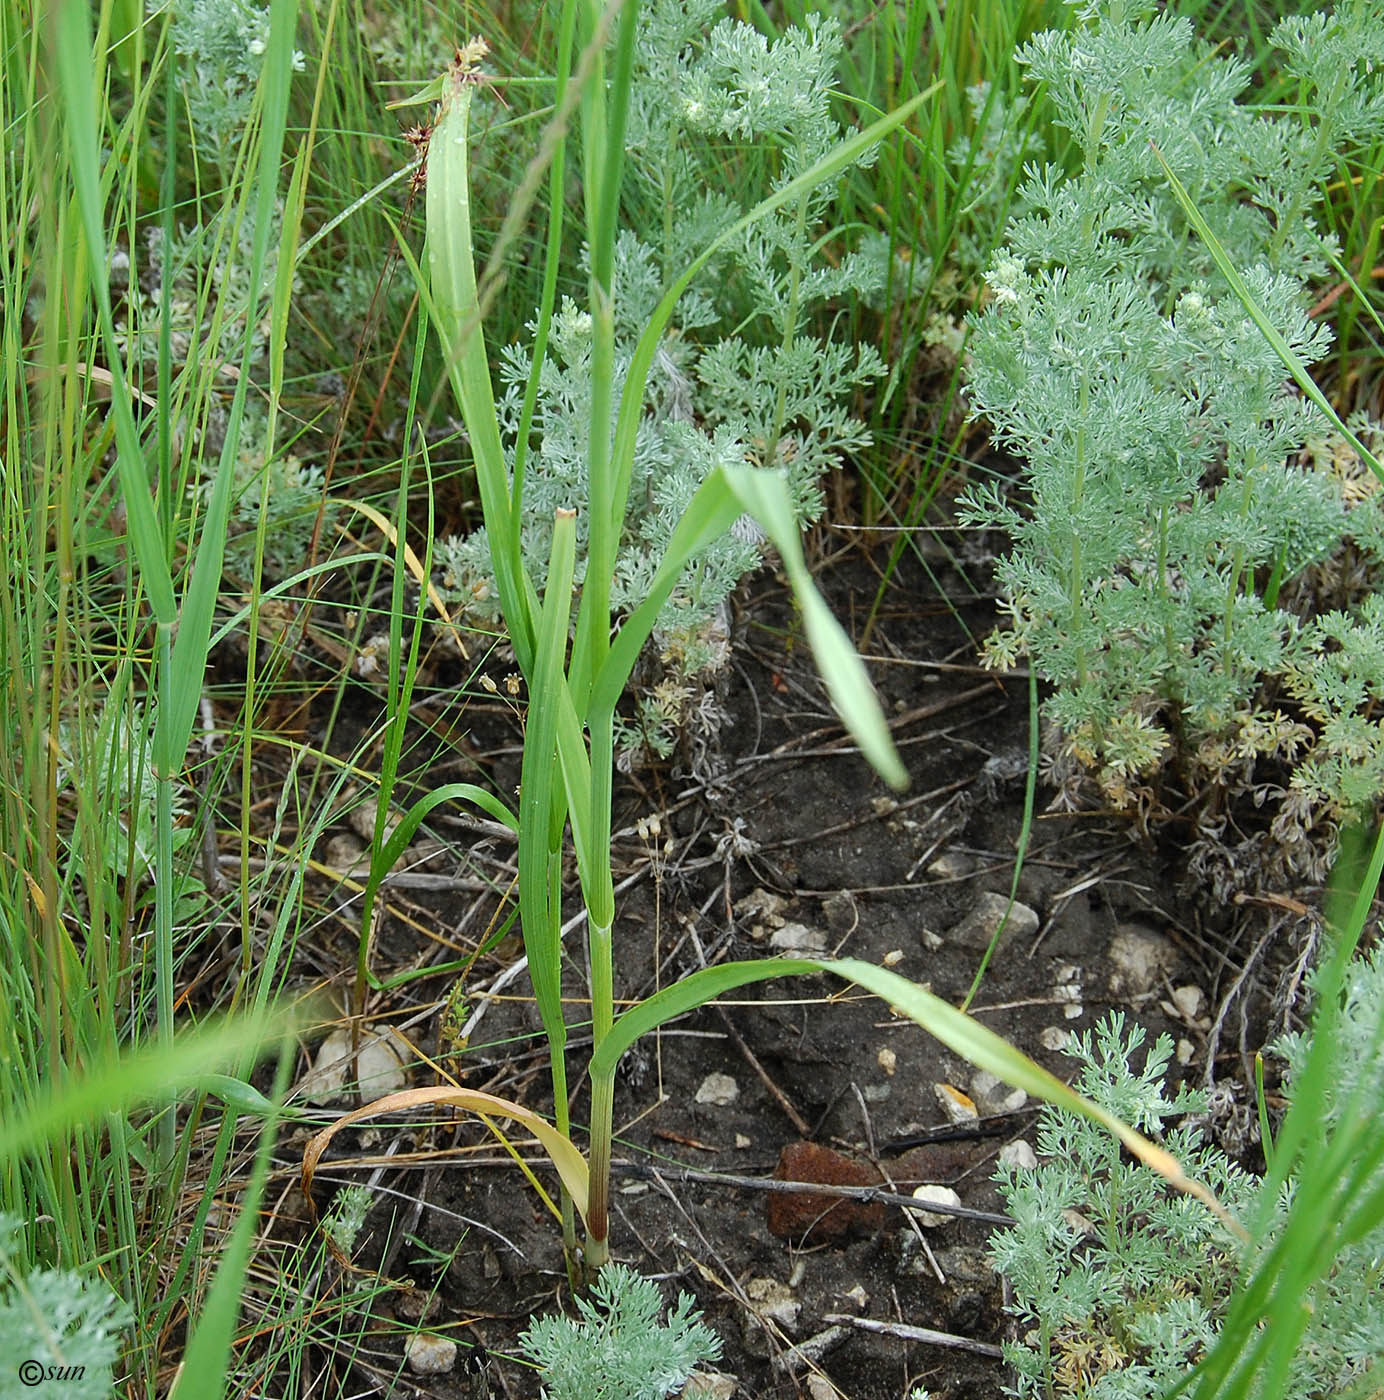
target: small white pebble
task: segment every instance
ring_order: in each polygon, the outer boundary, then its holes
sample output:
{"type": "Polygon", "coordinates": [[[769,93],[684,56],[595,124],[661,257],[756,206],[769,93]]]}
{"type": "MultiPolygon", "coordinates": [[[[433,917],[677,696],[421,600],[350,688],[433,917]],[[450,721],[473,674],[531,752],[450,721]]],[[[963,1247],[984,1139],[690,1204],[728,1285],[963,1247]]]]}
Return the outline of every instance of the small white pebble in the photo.
{"type": "Polygon", "coordinates": [[[456,1343],[450,1339],[425,1333],[414,1333],[406,1339],[404,1347],[405,1360],[410,1369],[417,1375],[435,1375],[444,1374],[452,1370],[456,1362],[458,1348],[456,1343]]]}
{"type": "Polygon", "coordinates": [[[998,1159],[1001,1164],[1020,1170],[1034,1170],[1037,1166],[1037,1158],[1033,1147],[1026,1140],[1020,1139],[1002,1146],[998,1154],[998,1159]]]}
{"type": "Polygon", "coordinates": [[[1071,1032],[1055,1026],[1049,1026],[1042,1030],[1039,1037],[1040,1044],[1046,1049],[1052,1051],[1061,1051],[1067,1046],[1071,1038],[1071,1032]]]}
{"type": "Polygon", "coordinates": [[[1191,1041],[1183,1037],[1177,1042],[1176,1057],[1178,1064],[1185,1067],[1191,1063],[1195,1054],[1195,1048],[1191,1041]]]}
{"type": "Polygon", "coordinates": [[[1192,1024],[1201,1013],[1204,997],[1202,990],[1193,984],[1176,988],[1172,994],[1172,1000],[1181,1018],[1192,1024]]]}
{"type": "Polygon", "coordinates": [[[694,1095],[696,1104],[725,1107],[737,1101],[739,1094],[738,1085],[734,1078],[723,1073],[715,1072],[706,1076],[694,1095]]]}
{"type": "Polygon", "coordinates": [[[896,1071],[897,1061],[896,1053],[891,1049],[887,1047],[878,1051],[877,1062],[886,1075],[893,1076],[896,1071]]]}
{"type": "MultiPolygon", "coordinates": [[[[925,1184],[917,1187],[912,1194],[914,1200],[930,1204],[961,1206],[961,1198],[954,1189],[946,1186],[931,1184],[925,1184]]],[[[918,1224],[925,1228],[937,1228],[947,1224],[954,1218],[948,1214],[942,1214],[925,1210],[912,1212],[918,1224]]]]}
{"type": "Polygon", "coordinates": [[[935,1083],[933,1087],[935,1096],[949,1122],[957,1124],[974,1122],[979,1116],[976,1106],[971,1098],[953,1086],[943,1083],[935,1083]]]}

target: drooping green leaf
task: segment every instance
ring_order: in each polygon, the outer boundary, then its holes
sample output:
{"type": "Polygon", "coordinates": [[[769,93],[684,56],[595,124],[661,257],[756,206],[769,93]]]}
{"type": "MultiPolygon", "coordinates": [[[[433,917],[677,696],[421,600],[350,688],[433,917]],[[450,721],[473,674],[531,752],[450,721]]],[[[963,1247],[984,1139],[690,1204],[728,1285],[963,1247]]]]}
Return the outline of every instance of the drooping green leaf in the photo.
{"type": "Polygon", "coordinates": [[[906,787],[909,778],[894,746],[880,705],[859,654],[817,590],[804,559],[786,479],[782,472],[740,468],[725,468],[726,480],[746,510],[757,520],[777,549],[801,610],[807,638],[835,708],[871,766],[896,790],[906,787]]]}

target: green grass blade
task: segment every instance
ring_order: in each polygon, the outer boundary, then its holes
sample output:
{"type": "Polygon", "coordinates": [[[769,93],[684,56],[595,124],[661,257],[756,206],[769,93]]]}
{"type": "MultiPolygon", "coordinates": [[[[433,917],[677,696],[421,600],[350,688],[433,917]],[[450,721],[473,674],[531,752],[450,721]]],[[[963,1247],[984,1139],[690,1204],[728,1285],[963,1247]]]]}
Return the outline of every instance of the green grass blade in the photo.
{"type": "Polygon", "coordinates": [[[644,601],[625,619],[596,678],[589,701],[591,714],[611,713],[619,701],[643,647],[652,632],[665,602],[676,586],[689,559],[722,536],[744,510],[719,467],[700,484],[668,542],[644,601]]]}
{"type": "Polygon", "coordinates": [[[519,813],[519,874],[522,929],[538,1008],[551,1043],[558,1048],[566,1037],[560,992],[561,949],[557,934],[560,911],[551,907],[548,860],[553,811],[559,692],[566,688],[564,668],[570,621],[575,553],[575,512],[558,510],[555,517],[547,582],[540,619],[538,643],[525,726],[519,813]]]}
{"type": "MultiPolygon", "coordinates": [[[[193,1396],[197,1400],[221,1400],[225,1396],[231,1345],[244,1294],[245,1278],[252,1250],[261,1229],[260,1204],[269,1174],[277,1117],[274,1104],[262,1128],[247,1189],[240,1204],[238,1218],[217,1265],[216,1274],[203,1307],[192,1328],[183,1358],[170,1391],[170,1400],[193,1396]]],[[[294,1047],[286,1043],[282,1048],[275,1083],[275,1099],[283,1098],[293,1063],[294,1047]]]]}
{"type": "Polygon", "coordinates": [[[891,970],[853,959],[832,960],[772,958],[722,964],[698,971],[631,1008],[619,1018],[593,1054],[589,1069],[593,1081],[610,1079],[622,1055],[644,1034],[728,991],[756,982],[822,970],[874,992],[966,1060],[1036,1097],[1102,1124],[1136,1155],[1179,1189],[1204,1201],[1231,1229],[1240,1230],[1206,1186],[1187,1177],[1176,1158],[1117,1118],[1086,1099],[991,1030],[928,991],[891,970]]]}
{"type": "Polygon", "coordinates": [[[177,614],[174,592],[161,529],[154,514],[147,460],[133,416],[132,399],[115,334],[107,267],[104,208],[99,167],[101,145],[94,99],[96,83],[92,62],[92,38],[88,25],[89,6],[76,3],[46,7],[52,20],[59,95],[65,122],[70,169],[85,242],[92,287],[96,300],[102,342],[112,380],[111,407],[115,426],[117,464],[127,516],[127,531],[154,614],[160,623],[171,624],[177,614]]]}
{"type": "Polygon", "coordinates": [[[9,1163],[42,1144],[56,1141],[79,1125],[101,1122],[107,1115],[166,1100],[172,1091],[199,1087],[206,1076],[217,1076],[246,1057],[257,1057],[266,1046],[295,1034],[300,1025],[310,1023],[310,1011],[301,1009],[293,1016],[274,1010],[209,1024],[179,1036],[171,1045],[156,1042],[143,1049],[92,1064],[90,1068],[60,1084],[49,1084],[40,1095],[0,1122],[0,1162],[9,1163]]]}
{"type": "MultiPolygon", "coordinates": [[[[160,713],[155,758],[158,768],[169,772],[182,763],[205,682],[206,657],[216,601],[220,590],[226,537],[239,449],[240,425],[250,378],[250,355],[258,317],[254,306],[247,315],[242,361],[222,452],[200,533],[200,540],[182,607],[172,658],[171,714],[160,713]]],[[[254,236],[248,270],[252,287],[260,287],[268,256],[286,127],[298,9],[297,0],[271,0],[269,37],[261,80],[262,106],[254,236]]],[[[270,346],[273,379],[281,383],[297,225],[284,228],[277,285],[272,291],[270,346]]],[[[307,172],[300,161],[294,182],[300,185],[307,172]]],[[[277,398],[271,396],[270,432],[277,398]]],[[[291,197],[290,208],[301,202],[291,197]]]]}
{"type": "Polygon", "coordinates": [[[1384,466],[1346,425],[1311,376],[1309,369],[1269,319],[1243,281],[1219,240],[1158,148],[1149,143],[1167,178],[1175,196],[1238,300],[1304,394],[1344,437],[1379,480],[1384,484],[1384,466]]]}
{"type": "Polygon", "coordinates": [[[726,468],[725,478],[745,509],[758,521],[778,550],[802,612],[804,628],[833,705],[870,764],[896,791],[907,786],[908,775],[896,750],[863,661],[816,588],[805,561],[785,477],[781,473],[747,468],[726,468]]]}
{"type": "MultiPolygon", "coordinates": [[[[1384,868],[1384,828],[1376,830],[1368,861],[1361,864],[1362,841],[1345,839],[1335,872],[1328,916],[1335,940],[1317,978],[1308,1060],[1293,1085],[1292,1104],[1272,1147],[1254,1231],[1261,1240],[1271,1226],[1284,1183],[1291,1177],[1295,1185],[1287,1216],[1271,1249],[1264,1252],[1236,1292],[1214,1349],[1177,1390],[1203,1400],[1246,1400],[1250,1395],[1282,1393],[1261,1387],[1267,1376],[1285,1374],[1306,1321],[1312,1290],[1358,1230],[1376,1225],[1384,1205],[1377,1184],[1384,1143],[1375,1126],[1377,1103],[1341,1104],[1336,1131],[1328,1138],[1323,1130],[1323,1106],[1328,1102],[1330,1085],[1339,1078],[1341,994],[1347,970],[1363,933],[1384,868]]],[[[1373,1038],[1377,1051],[1384,1028],[1373,1038]]]]}
{"type": "Polygon", "coordinates": [[[943,83],[934,83],[895,110],[834,147],[808,169],[773,192],[715,238],[670,287],[654,311],[635,348],[621,398],[613,455],[616,468],[616,487],[609,505],[612,527],[618,535],[623,525],[633,466],[636,437],[643,410],[644,391],[662,336],[682,294],[717,251],[767,214],[801,198],[864,155],[904,122],[943,87],[943,83]]]}

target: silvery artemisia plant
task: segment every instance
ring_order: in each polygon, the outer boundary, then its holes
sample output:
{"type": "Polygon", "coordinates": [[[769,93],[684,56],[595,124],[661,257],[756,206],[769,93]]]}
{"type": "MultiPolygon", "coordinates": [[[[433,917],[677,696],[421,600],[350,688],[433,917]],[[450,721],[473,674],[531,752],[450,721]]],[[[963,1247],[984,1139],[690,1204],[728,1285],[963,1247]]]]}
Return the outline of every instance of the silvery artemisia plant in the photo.
{"type": "MultiPolygon", "coordinates": [[[[1162,1395],[1208,1347],[1237,1276],[1239,1247],[1223,1226],[1200,1202],[1170,1194],[1154,1171],[1127,1158],[1118,1144],[1085,1120],[1046,1106],[1039,1117],[1036,1169],[1004,1167],[996,1174],[1014,1225],[993,1237],[990,1253],[996,1268],[1013,1284],[1013,1311],[1027,1328],[1020,1342],[1003,1347],[1016,1381],[1009,1393],[1022,1397],[1082,1397],[1086,1400],[1131,1400],[1162,1395]]],[[[1183,1088],[1169,1095],[1163,1084],[1174,1045],[1163,1035],[1146,1051],[1140,1069],[1133,1065],[1146,1033],[1116,1012],[1072,1041],[1066,1050],[1081,1066],[1073,1087],[1144,1132],[1161,1133],[1167,1121],[1206,1111],[1206,1094],[1183,1088]]],[[[1253,1200],[1253,1180],[1215,1148],[1204,1146],[1189,1120],[1163,1136],[1164,1145],[1234,1213],[1244,1213],[1253,1200]]]]}
{"type": "MultiPolygon", "coordinates": [[[[1052,1400],[1145,1400],[1167,1393],[1215,1344],[1247,1264],[1241,1247],[1199,1202],[1171,1196],[1160,1179],[1087,1121],[1045,1105],[1039,1117],[1036,1169],[1002,1167],[996,1176],[1014,1225],[993,1237],[990,1256],[1014,1288],[1011,1310],[1025,1328],[1021,1340],[1004,1348],[1015,1375],[1010,1394],[1052,1400]]],[[[1179,1119],[1164,1144],[1242,1220],[1255,1220],[1265,1188],[1201,1138],[1209,1099],[1203,1091],[1165,1088],[1173,1042],[1160,1036],[1136,1067],[1146,1032],[1115,1012],[1066,1049],[1080,1066],[1075,1084],[1082,1093],[1136,1126],[1157,1131],[1179,1119]]],[[[1255,1398],[1375,1394],[1384,1358],[1384,1315],[1378,1306],[1384,1228],[1350,1229],[1335,1219],[1323,1223],[1335,1253],[1304,1290],[1304,1326],[1286,1378],[1275,1389],[1251,1388],[1255,1398]]],[[[1384,1091],[1384,1038],[1379,1025],[1384,996],[1384,949],[1351,963],[1340,998],[1332,1070],[1314,1114],[1311,1156],[1300,1170],[1308,1170],[1343,1129],[1351,1131],[1384,1091]]],[[[1289,1035],[1274,1048],[1285,1061],[1284,1092],[1294,1100],[1313,1045],[1312,1034],[1289,1035]]],[[[1285,1232],[1300,1179],[1291,1176],[1265,1226],[1256,1257],[1268,1256],[1285,1232]]],[[[1384,1188],[1378,1169],[1359,1185],[1355,1200],[1384,1188]]]]}
{"type": "MultiPolygon", "coordinates": [[[[872,348],[834,343],[808,329],[808,313],[832,297],[868,289],[878,278],[877,262],[847,252],[834,267],[820,255],[821,222],[834,191],[829,181],[797,204],[759,220],[711,266],[683,298],[651,372],[611,601],[626,610],[641,602],[669,538],[698,485],[719,463],[786,467],[798,518],[809,523],[824,509],[819,479],[869,438],[847,406],[852,395],[883,372],[872,348]]],[[[830,87],[842,47],[838,24],[815,19],[771,42],[746,24],[713,18],[723,8],[714,0],[658,0],[642,8],[629,125],[624,222],[615,257],[616,401],[635,342],[668,283],[718,234],[760,199],[810,166],[841,138],[829,107],[830,87]]],[[[695,560],[662,615],[654,637],[661,673],[636,699],[637,715],[622,731],[622,762],[642,749],[667,756],[685,718],[715,728],[716,706],[705,685],[726,660],[725,599],[762,556],[759,533],[747,520],[695,560]]],[[[541,588],[555,507],[578,507],[577,580],[583,576],[591,340],[589,315],[567,300],[554,316],[525,474],[523,532],[525,566],[541,588]]],[[[484,532],[438,544],[447,583],[474,614],[498,618],[484,532]]],[[[501,351],[502,427],[513,447],[531,351],[518,343],[501,351]]]]}
{"type": "MultiPolygon", "coordinates": [[[[1384,55],[1384,14],[1377,4],[1280,24],[1273,35],[1312,115],[1263,113],[1242,102],[1248,68],[1195,41],[1188,21],[1114,3],[1086,8],[1076,29],[1039,35],[1017,55],[1035,83],[1041,82],[1081,161],[1073,174],[1053,164],[1029,169],[1005,243],[988,273],[989,303],[972,325],[970,388],[974,410],[1023,461],[1032,503],[1020,509],[994,483],[970,491],[965,507],[969,523],[1004,527],[1015,546],[996,569],[1010,623],[987,641],[987,660],[1006,667],[1024,655],[1056,687],[1049,709],[1065,745],[1057,766],[1095,772],[1107,796],[1122,807],[1151,802],[1150,774],[1174,757],[1205,796],[1250,776],[1256,756],[1298,763],[1319,734],[1265,699],[1265,686],[1300,669],[1320,634],[1281,604],[1284,583],[1333,555],[1351,528],[1337,478],[1299,460],[1304,441],[1322,428],[1189,224],[1149,143],[1164,154],[1273,324],[1307,364],[1322,358],[1330,335],[1306,315],[1309,284],[1325,272],[1330,245],[1313,227],[1324,157],[1384,124],[1384,99],[1374,67],[1384,55]],[[1316,47],[1325,43],[1336,57],[1324,72],[1316,47]]],[[[1312,796],[1331,813],[1368,794],[1331,781],[1331,764],[1312,765],[1312,796]]]]}
{"type": "Polygon", "coordinates": [[[618,1264],[604,1268],[595,1281],[590,1298],[575,1297],[579,1321],[559,1314],[535,1319],[520,1338],[520,1350],[535,1363],[543,1379],[543,1400],[661,1400],[681,1388],[700,1362],[714,1359],[720,1353],[720,1340],[701,1319],[690,1294],[683,1293],[663,1321],[663,1303],[657,1284],[618,1264]]]}

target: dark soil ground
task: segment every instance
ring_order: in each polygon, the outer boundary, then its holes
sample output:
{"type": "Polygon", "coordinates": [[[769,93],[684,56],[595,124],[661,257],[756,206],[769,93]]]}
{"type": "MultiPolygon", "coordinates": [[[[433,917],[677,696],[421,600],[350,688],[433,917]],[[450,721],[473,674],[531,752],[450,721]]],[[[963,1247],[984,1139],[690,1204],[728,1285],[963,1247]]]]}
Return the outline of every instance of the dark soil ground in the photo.
{"type": "MultiPolygon", "coordinates": [[[[845,1155],[904,1196],[920,1181],[952,1185],[971,1212],[999,1213],[1004,1205],[990,1177],[1005,1144],[1034,1137],[1035,1105],[1016,1106],[915,1025],[877,1000],[823,979],[762,984],[675,1024],[626,1059],[619,1093],[612,1244],[616,1258],[693,1296],[724,1347],[719,1365],[742,1397],[904,1400],[917,1385],[946,1400],[993,1400],[1006,1379],[995,1349],[1015,1325],[985,1255],[992,1222],[966,1217],[920,1231],[897,1204],[844,1205],[766,1190],[785,1150],[807,1141],[845,1155]],[[943,1110],[938,1084],[974,1099],[980,1118],[957,1126],[943,1110]],[[951,1344],[910,1339],[908,1327],[949,1334],[951,1344]]],[[[781,583],[766,571],[739,598],[735,650],[722,699],[728,717],[709,749],[628,780],[617,798],[617,995],[635,997],[715,960],[767,956],[788,941],[891,965],[955,1004],[968,993],[985,945],[966,921],[989,894],[1007,899],[1023,817],[1029,726],[1028,680],[978,671],[973,643],[992,623],[984,597],[953,611],[917,563],[904,564],[866,647],[912,781],[906,794],[890,794],[846,742],[824,699],[781,583]]],[[[1017,894],[1039,925],[1005,935],[973,1002],[976,1016],[1066,1079],[1074,1067],[1056,1046],[1116,1007],[1181,1041],[1187,1076],[1204,1081],[1213,1056],[1228,1141],[1245,1118],[1244,1061],[1274,1029],[1269,993],[1294,935],[1238,983],[1247,950],[1269,926],[1265,911],[1212,909],[1182,885],[1178,842],[1138,837],[1110,813],[1049,816],[1043,789],[1017,894]],[[1109,956],[1118,930],[1161,950],[1164,962],[1142,983],[1109,956]],[[1203,994],[1181,1006],[1171,993],[1188,986],[1203,994]]],[[[405,1141],[422,1158],[374,1175],[384,1203],[371,1214],[365,1261],[436,1295],[429,1326],[487,1349],[484,1372],[417,1378],[401,1368],[398,1333],[355,1393],[537,1396],[538,1379],[510,1357],[529,1316],[556,1308],[567,1291],[557,1230],[535,1195],[477,1123],[465,1121],[405,1141]]],[[[547,1111],[546,1058],[523,976],[490,1001],[481,995],[520,952],[515,939],[478,962],[467,981],[470,1047],[452,1058],[441,1035],[446,980],[380,1008],[461,1081],[547,1111]]],[[[857,637],[876,587],[878,563],[854,548],[818,571],[833,604],[857,637]]],[[[488,918],[471,893],[410,893],[413,909],[466,946],[488,918]]],[[[517,730],[493,715],[470,734],[475,757],[497,783],[517,780],[517,730]]],[[[318,1176],[318,1200],[366,1174],[346,1162],[366,1152],[377,1161],[391,1128],[368,1139],[343,1133],[318,1176]]],[[[389,927],[375,957],[379,974],[418,958],[416,931],[389,927]]],[[[476,859],[512,860],[513,850],[479,837],[476,859]]],[[[809,1156],[808,1179],[837,1173],[836,1157],[809,1156]]],[[[576,997],[581,928],[568,935],[576,997]]],[[[942,578],[948,597],[967,596],[955,579],[942,578]]],[[[574,1084],[585,1048],[574,1032],[574,1084]]],[[[420,1301],[398,1294],[398,1317],[420,1301]]]]}

